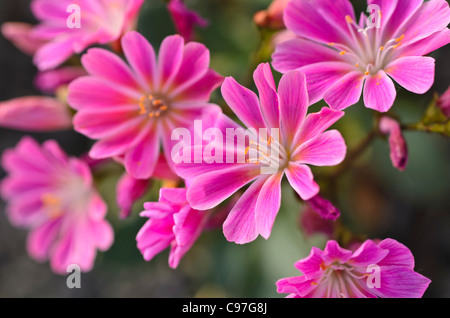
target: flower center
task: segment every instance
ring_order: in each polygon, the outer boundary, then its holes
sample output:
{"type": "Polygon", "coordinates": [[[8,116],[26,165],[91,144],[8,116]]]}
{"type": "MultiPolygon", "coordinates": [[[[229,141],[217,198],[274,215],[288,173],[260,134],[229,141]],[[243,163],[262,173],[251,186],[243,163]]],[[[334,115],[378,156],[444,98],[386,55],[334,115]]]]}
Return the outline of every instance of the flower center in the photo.
{"type": "Polygon", "coordinates": [[[351,63],[367,76],[370,74],[375,75],[379,70],[384,69],[386,65],[390,62],[394,50],[400,46],[404,37],[404,34],[397,38],[391,39],[382,44],[381,37],[382,33],[381,28],[378,28],[371,26],[364,28],[360,28],[350,16],[345,16],[347,26],[352,37],[352,44],[349,46],[339,43],[328,43],[329,46],[336,48],[341,56],[345,56],[350,63],[351,63]]]}
{"type": "Polygon", "coordinates": [[[367,275],[356,272],[354,267],[347,264],[342,264],[338,262],[335,262],[330,265],[325,265],[323,262],[320,266],[324,272],[319,282],[313,282],[310,284],[316,285],[318,284],[327,286],[327,297],[337,297],[346,298],[358,296],[359,297],[366,297],[361,291],[360,280],[366,278],[367,275]]]}
{"type": "Polygon", "coordinates": [[[41,198],[42,203],[44,208],[45,208],[47,215],[51,218],[56,218],[60,217],[63,213],[62,212],[62,204],[61,199],[57,196],[51,193],[44,193],[41,198]]]}
{"type": "Polygon", "coordinates": [[[250,140],[249,145],[245,150],[246,162],[268,167],[272,167],[278,171],[284,169],[287,164],[288,155],[286,151],[282,145],[278,142],[278,138],[275,138],[269,135],[268,139],[259,137],[259,142],[257,138],[250,140]]]}
{"type": "Polygon", "coordinates": [[[169,108],[167,100],[161,96],[149,94],[144,94],[140,99],[138,104],[140,109],[139,114],[142,115],[146,115],[150,118],[159,117],[169,108]]]}

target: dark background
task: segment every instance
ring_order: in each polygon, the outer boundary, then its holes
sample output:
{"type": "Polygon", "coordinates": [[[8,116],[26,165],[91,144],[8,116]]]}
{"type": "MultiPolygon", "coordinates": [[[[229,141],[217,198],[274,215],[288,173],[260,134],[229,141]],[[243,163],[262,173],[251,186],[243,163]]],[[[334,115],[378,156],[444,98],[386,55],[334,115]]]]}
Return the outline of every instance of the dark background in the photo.
{"type": "MultiPolygon", "coordinates": [[[[115,230],[115,243],[109,251],[98,254],[94,271],[82,275],[82,289],[72,291],[66,287],[66,277],[53,274],[46,263],[40,264],[30,259],[25,250],[26,231],[12,227],[4,213],[4,203],[0,202],[0,297],[283,297],[276,293],[275,282],[280,278],[299,274],[293,267],[294,262],[308,255],[312,246],[324,247],[325,238],[319,235],[307,239],[297,225],[297,220],[302,208],[288,188],[284,188],[282,206],[269,241],[259,238],[254,242],[242,246],[227,242],[219,229],[204,233],[194,247],[182,260],[177,270],[169,269],[167,250],[148,263],[144,262],[136,246],[135,235],[145,221],[138,216],[141,202],[137,203],[130,219],[121,222],[117,217],[117,209],[114,202],[114,188],[121,169],[115,169],[109,178],[102,180],[102,194],[111,206],[108,217],[115,230]]],[[[449,138],[421,132],[405,132],[410,154],[407,170],[403,172],[396,171],[390,163],[388,143],[379,138],[350,171],[338,181],[339,195],[337,204],[341,210],[343,222],[356,233],[366,235],[371,238],[394,238],[411,248],[416,260],[416,270],[433,280],[424,297],[450,297],[450,199],[449,138]]],[[[211,22],[207,29],[197,31],[199,38],[211,51],[211,66],[224,76],[233,76],[239,81],[246,79],[252,53],[258,48],[259,34],[252,21],[253,14],[269,4],[269,0],[186,0],[188,6],[196,9],[211,22]]],[[[32,84],[36,70],[30,59],[0,35],[0,101],[27,95],[40,94],[32,84]]],[[[446,46],[431,55],[436,58],[436,75],[434,87],[426,95],[415,95],[399,88],[395,109],[404,123],[412,123],[420,119],[434,92],[442,93],[450,84],[450,47],[446,46]]],[[[33,134],[0,128],[0,152],[15,145],[26,134],[34,136],[37,140],[56,139],[70,155],[80,155],[88,150],[92,142],[74,132],[43,133],[33,134]]],[[[147,0],[142,10],[138,28],[156,47],[165,36],[175,32],[163,2],[159,0],[147,0]]],[[[361,140],[370,127],[373,113],[359,104],[348,109],[339,127],[350,149],[361,140]]],[[[7,21],[35,22],[27,0],[0,0],[0,24],[7,21]]],[[[157,185],[146,200],[156,199],[157,185]]],[[[212,98],[220,103],[220,96],[216,90],[212,98]]]]}

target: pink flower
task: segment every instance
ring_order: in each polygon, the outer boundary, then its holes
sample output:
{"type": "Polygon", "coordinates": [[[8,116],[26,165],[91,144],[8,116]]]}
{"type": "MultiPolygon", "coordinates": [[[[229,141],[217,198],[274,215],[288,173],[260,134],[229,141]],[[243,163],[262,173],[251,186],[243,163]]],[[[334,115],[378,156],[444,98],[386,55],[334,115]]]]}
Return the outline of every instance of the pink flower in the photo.
{"type": "Polygon", "coordinates": [[[304,275],[280,279],[276,284],[279,293],[288,293],[288,298],[374,298],[378,297],[385,298],[421,298],[430,283],[429,279],[414,271],[414,257],[408,248],[402,244],[392,239],[386,239],[378,243],[368,239],[354,252],[340,247],[336,241],[328,241],[324,251],[313,247],[309,256],[297,262],[295,266],[304,275]]]}
{"type": "MultiPolygon", "coordinates": [[[[335,130],[323,132],[342,116],[343,112],[324,107],[320,112],[307,115],[308,101],[305,76],[297,71],[288,72],[281,78],[277,92],[270,66],[266,64],[260,64],[254,73],[254,79],[259,92],[259,99],[254,92],[240,85],[231,77],[226,78],[222,86],[222,95],[229,106],[243,123],[249,128],[250,146],[246,147],[242,144],[232,147],[227,146],[224,152],[224,158],[231,154],[233,158],[246,157],[246,161],[230,163],[228,159],[213,163],[192,164],[184,163],[177,165],[178,174],[189,181],[187,198],[194,209],[204,210],[213,208],[247,184],[252,183],[240,198],[225,221],[223,228],[226,238],[237,243],[246,243],[255,239],[260,234],[267,239],[270,235],[271,229],[281,202],[281,181],[285,173],[289,182],[302,199],[309,200],[319,192],[319,186],[314,182],[312,172],[308,165],[323,166],[336,165],[342,161],[346,153],[346,145],[340,133],[335,130]],[[251,145],[257,145],[261,158],[251,158],[249,150],[251,145]],[[258,138],[257,132],[252,133],[250,129],[261,131],[266,130],[266,138],[258,138]],[[262,171],[269,167],[270,171],[262,171]]],[[[223,120],[215,124],[223,130],[246,131],[223,114],[223,120]]]]}
{"type": "Polygon", "coordinates": [[[0,126],[13,129],[28,131],[51,131],[71,129],[72,127],[72,118],[69,109],[66,105],[55,98],[40,96],[29,96],[16,98],[6,101],[0,102],[0,126]]]}
{"type": "Polygon", "coordinates": [[[311,104],[323,99],[334,109],[341,110],[358,102],[363,93],[365,107],[385,112],[391,108],[396,97],[396,91],[393,80],[412,93],[422,94],[429,90],[434,82],[435,59],[423,56],[449,43],[450,39],[450,31],[447,27],[450,21],[450,11],[448,3],[444,0],[400,0],[396,1],[380,0],[368,0],[371,15],[368,19],[363,13],[357,22],[350,0],[319,0],[315,1],[303,0],[291,0],[287,6],[284,16],[284,21],[288,29],[294,32],[299,38],[284,42],[278,45],[273,55],[273,67],[283,73],[296,68],[306,74],[311,104]]]}
{"type": "Polygon", "coordinates": [[[380,120],[379,127],[380,132],[389,136],[390,155],[391,161],[394,167],[401,171],[403,171],[406,167],[408,159],[408,150],[406,142],[402,134],[402,131],[399,123],[395,120],[387,116],[383,116],[380,120]]]}
{"type": "Polygon", "coordinates": [[[27,242],[28,253],[38,261],[43,262],[49,259],[52,270],[59,274],[65,274],[69,264],[77,264],[82,271],[90,271],[93,267],[97,250],[105,251],[110,247],[113,241],[113,230],[105,218],[108,207],[94,188],[91,173],[86,163],[76,158],[68,157],[55,141],[47,141],[41,146],[35,141],[28,137],[24,137],[15,148],[5,151],[2,157],[2,166],[7,174],[1,185],[1,195],[7,203],[6,212],[12,224],[30,230],[27,242]]]}
{"type": "Polygon", "coordinates": [[[33,0],[31,7],[33,13],[40,23],[32,30],[33,36],[47,42],[37,50],[33,61],[40,70],[48,70],[58,66],[74,54],[83,52],[87,47],[97,44],[106,44],[116,41],[126,32],[134,28],[139,11],[144,1],[140,0],[79,0],[75,2],[71,0],[33,0]]]}
{"type": "Polygon", "coordinates": [[[133,205],[139,198],[143,196],[148,189],[151,184],[150,179],[135,179],[130,176],[126,173],[124,173],[118,182],[116,190],[117,203],[120,209],[119,217],[123,219],[127,218],[131,214],[133,205]]]}
{"type": "Polygon", "coordinates": [[[209,216],[207,212],[194,210],[190,207],[186,199],[186,189],[182,188],[161,188],[159,202],[148,202],[144,204],[145,211],[141,212],[141,216],[150,218],[139,231],[136,238],[138,247],[146,261],[150,261],[155,255],[170,246],[169,265],[172,268],[176,268],[182,258],[189,250],[200,235],[209,216]]]}
{"type": "Polygon", "coordinates": [[[147,40],[137,32],[131,31],[122,38],[122,46],[129,65],[113,53],[102,49],[92,48],[82,58],[82,64],[90,75],[75,80],[69,86],[68,102],[77,112],[74,118],[75,130],[97,141],[89,153],[94,158],[117,157],[122,161],[128,174],[136,179],[146,179],[153,175],[160,152],[161,142],[168,162],[171,165],[171,133],[174,128],[189,126],[208,109],[219,107],[208,103],[211,92],[221,84],[222,77],[209,68],[209,51],[204,45],[195,42],[185,43],[180,35],[169,36],[162,42],[157,60],[153,48],[147,40]]]}
{"type": "Polygon", "coordinates": [[[170,0],[167,6],[172,19],[174,23],[178,33],[183,37],[186,42],[193,40],[194,36],[194,26],[206,27],[209,22],[204,19],[196,12],[192,10],[187,9],[183,1],[181,0],[170,0]]]}
{"type": "Polygon", "coordinates": [[[437,105],[441,110],[447,118],[450,118],[450,86],[439,98],[437,102],[437,105]]]}

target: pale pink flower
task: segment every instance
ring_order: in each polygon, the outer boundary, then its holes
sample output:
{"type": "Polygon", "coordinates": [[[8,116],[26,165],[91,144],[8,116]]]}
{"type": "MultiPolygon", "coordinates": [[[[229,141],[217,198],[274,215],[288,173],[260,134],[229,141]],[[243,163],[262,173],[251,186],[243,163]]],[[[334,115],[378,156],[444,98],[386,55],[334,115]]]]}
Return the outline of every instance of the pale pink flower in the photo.
{"type": "Polygon", "coordinates": [[[294,266],[304,275],[280,279],[276,284],[279,293],[287,293],[289,298],[418,298],[422,297],[431,281],[422,275],[414,271],[414,258],[411,252],[407,247],[393,239],[386,239],[378,243],[368,239],[354,252],[340,247],[336,241],[328,241],[324,251],[313,247],[309,256],[297,262],[294,266]]]}
{"type": "Polygon", "coordinates": [[[122,161],[129,175],[138,180],[152,177],[159,157],[161,143],[168,163],[171,166],[171,135],[174,128],[188,127],[207,110],[219,107],[208,102],[211,92],[221,84],[223,78],[209,68],[209,50],[202,44],[193,41],[186,44],[180,35],[169,36],[162,42],[157,60],[153,47],[144,37],[135,31],[131,31],[122,38],[122,46],[129,65],[116,55],[104,49],[92,48],[82,58],[82,63],[90,76],[78,78],[69,85],[68,103],[78,111],[74,118],[75,130],[97,141],[89,153],[94,158],[114,157],[122,161]]]}
{"type": "Polygon", "coordinates": [[[146,261],[150,261],[157,254],[170,246],[169,263],[170,268],[176,268],[182,258],[190,249],[202,232],[209,216],[208,212],[195,210],[191,208],[186,199],[186,188],[162,188],[160,191],[160,197],[158,202],[148,202],[144,204],[144,211],[139,215],[150,218],[140,230],[136,238],[137,242],[137,246],[146,261]]]}
{"type": "Polygon", "coordinates": [[[68,107],[56,98],[40,96],[28,96],[16,98],[6,101],[0,102],[0,126],[7,128],[26,131],[49,131],[66,130],[72,128],[72,117],[68,107]]]}
{"type": "Polygon", "coordinates": [[[79,54],[89,47],[96,44],[106,44],[119,40],[122,35],[129,30],[134,29],[139,12],[144,0],[75,0],[33,0],[31,7],[33,13],[40,23],[32,29],[32,36],[47,42],[37,50],[34,56],[34,62],[40,70],[47,70],[59,66],[74,54],[79,54]],[[80,13],[79,25],[77,25],[77,13],[80,13]],[[73,6],[78,6],[79,11],[73,6]]]}
{"type": "Polygon", "coordinates": [[[390,158],[392,163],[394,167],[401,171],[403,171],[406,167],[408,159],[408,150],[406,142],[403,136],[400,124],[396,120],[392,118],[387,116],[383,116],[380,120],[379,125],[379,129],[381,133],[388,135],[390,151],[390,158]]]}
{"type": "Polygon", "coordinates": [[[55,141],[46,141],[42,146],[30,137],[24,137],[14,149],[6,150],[2,157],[2,167],[8,173],[1,185],[1,195],[7,204],[6,213],[13,225],[25,228],[30,230],[27,242],[28,253],[40,263],[50,259],[50,265],[53,271],[59,274],[66,274],[67,266],[73,264],[78,265],[82,271],[89,271],[93,268],[97,250],[106,251],[111,245],[113,241],[113,229],[105,219],[107,207],[97,191],[94,187],[91,172],[87,164],[81,160],[67,156],[55,141]]]}
{"type": "Polygon", "coordinates": [[[188,42],[194,39],[195,31],[195,26],[204,27],[208,26],[208,21],[203,18],[196,12],[188,9],[185,5],[183,0],[170,0],[167,6],[169,12],[174,23],[178,33],[188,42]]]}
{"type": "MultiPolygon", "coordinates": [[[[246,243],[256,239],[259,234],[268,239],[281,203],[281,181],[286,173],[288,181],[302,199],[307,200],[318,194],[319,188],[308,165],[323,166],[330,166],[338,164],[344,159],[346,152],[346,145],[340,133],[336,130],[324,131],[343,116],[343,112],[324,107],[320,112],[306,115],[309,104],[305,76],[297,71],[288,72],[281,78],[277,91],[269,63],[259,65],[254,74],[254,80],[259,92],[259,99],[254,92],[240,85],[231,77],[226,78],[222,86],[222,95],[227,103],[244,125],[257,131],[265,128],[267,137],[262,139],[255,135],[250,134],[251,144],[258,144],[258,149],[265,147],[267,151],[260,152],[261,158],[249,158],[249,148],[242,144],[224,148],[222,163],[182,163],[176,165],[177,172],[188,181],[188,200],[193,208],[201,210],[212,209],[245,185],[251,183],[250,187],[245,191],[229,214],[223,227],[226,238],[237,243],[246,243]],[[227,162],[228,154],[247,157],[247,162],[227,162]],[[262,171],[263,167],[272,166],[273,162],[278,168],[267,173],[262,171]],[[273,145],[277,146],[278,150],[271,151],[273,145]],[[276,132],[279,136],[271,135],[276,132]]],[[[225,116],[214,124],[226,135],[226,129],[246,131],[246,130],[225,116]]]]}
{"type": "Polygon", "coordinates": [[[396,90],[393,80],[407,90],[417,94],[422,94],[428,91],[434,82],[435,59],[423,56],[450,42],[450,31],[447,27],[450,21],[450,11],[448,3],[444,0],[433,0],[424,2],[423,0],[369,0],[368,5],[378,5],[380,9],[376,11],[376,7],[369,7],[372,11],[369,19],[362,13],[358,22],[350,0],[291,0],[285,9],[284,20],[287,28],[295,33],[299,38],[280,43],[272,56],[274,68],[282,73],[296,69],[306,74],[311,104],[323,99],[334,109],[341,110],[358,102],[362,94],[365,107],[382,112],[389,110],[393,104],[396,97],[396,90]]]}

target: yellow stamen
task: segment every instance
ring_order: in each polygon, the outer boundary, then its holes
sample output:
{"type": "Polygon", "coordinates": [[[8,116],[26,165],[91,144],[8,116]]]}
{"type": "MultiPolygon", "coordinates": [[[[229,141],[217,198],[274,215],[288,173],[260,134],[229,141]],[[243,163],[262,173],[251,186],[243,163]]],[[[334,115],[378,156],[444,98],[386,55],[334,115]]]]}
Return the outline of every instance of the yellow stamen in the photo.
{"type": "Polygon", "coordinates": [[[403,40],[403,39],[405,35],[403,33],[402,35],[394,41],[399,42],[402,40],[403,40]]]}
{"type": "Polygon", "coordinates": [[[370,74],[369,71],[366,71],[365,74],[367,76],[370,74]]]}
{"type": "Polygon", "coordinates": [[[345,18],[348,23],[353,23],[353,19],[348,15],[346,15],[345,18]]]}
{"type": "Polygon", "coordinates": [[[381,46],[380,49],[380,51],[383,51],[384,50],[384,46],[381,46]]]}
{"type": "Polygon", "coordinates": [[[343,55],[347,52],[344,50],[340,52],[339,55],[343,55]]]}

